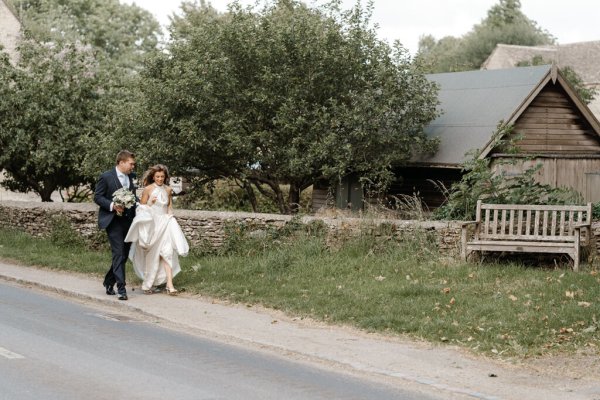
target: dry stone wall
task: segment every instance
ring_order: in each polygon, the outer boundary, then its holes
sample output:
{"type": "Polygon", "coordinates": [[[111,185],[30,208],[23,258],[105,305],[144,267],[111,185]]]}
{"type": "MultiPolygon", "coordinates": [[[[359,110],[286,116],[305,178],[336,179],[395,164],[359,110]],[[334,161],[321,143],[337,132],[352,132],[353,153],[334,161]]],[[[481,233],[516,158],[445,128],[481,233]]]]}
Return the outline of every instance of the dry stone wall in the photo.
{"type": "MultiPolygon", "coordinates": [[[[97,220],[97,205],[89,203],[76,204],[72,203],[51,203],[8,201],[0,201],[0,227],[18,229],[35,236],[48,236],[51,232],[53,218],[66,218],[74,229],[85,238],[91,238],[98,235],[97,220]]],[[[328,229],[328,240],[334,242],[338,239],[373,229],[376,234],[399,237],[406,233],[417,231],[424,231],[433,236],[442,252],[457,255],[460,242],[460,222],[420,221],[406,221],[382,219],[303,216],[300,221],[307,225],[320,220],[328,229]]],[[[222,245],[227,235],[227,226],[235,225],[244,226],[250,231],[259,234],[267,229],[284,227],[293,217],[285,215],[235,212],[222,212],[187,210],[175,210],[174,214],[192,246],[204,246],[209,245],[216,248],[222,245]]]]}

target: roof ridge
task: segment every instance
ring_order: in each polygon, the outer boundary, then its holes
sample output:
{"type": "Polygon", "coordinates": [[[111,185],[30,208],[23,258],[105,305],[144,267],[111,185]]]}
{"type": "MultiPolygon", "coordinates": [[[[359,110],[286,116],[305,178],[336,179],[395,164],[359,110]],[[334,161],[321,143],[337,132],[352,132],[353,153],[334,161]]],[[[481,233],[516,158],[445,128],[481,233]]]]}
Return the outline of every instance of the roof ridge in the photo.
{"type": "Polygon", "coordinates": [[[543,45],[535,46],[519,45],[509,44],[499,43],[495,46],[499,47],[516,48],[530,49],[543,50],[557,50],[558,45],[543,45]]]}

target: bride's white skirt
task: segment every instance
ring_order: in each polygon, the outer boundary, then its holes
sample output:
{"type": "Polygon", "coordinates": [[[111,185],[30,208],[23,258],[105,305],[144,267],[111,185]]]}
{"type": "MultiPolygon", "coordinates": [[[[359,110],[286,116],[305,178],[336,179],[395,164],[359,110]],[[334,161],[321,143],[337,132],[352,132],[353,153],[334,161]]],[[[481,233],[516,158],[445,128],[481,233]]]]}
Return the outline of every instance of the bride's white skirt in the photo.
{"type": "Polygon", "coordinates": [[[161,258],[165,260],[171,267],[174,276],[178,274],[181,270],[179,263],[178,256],[186,256],[189,251],[189,245],[176,219],[170,214],[159,212],[152,207],[141,205],[136,208],[136,215],[125,239],[126,242],[132,242],[129,257],[133,264],[134,270],[137,276],[143,279],[142,289],[147,290],[154,286],[166,283],[167,279],[166,273],[161,263],[161,258]]]}

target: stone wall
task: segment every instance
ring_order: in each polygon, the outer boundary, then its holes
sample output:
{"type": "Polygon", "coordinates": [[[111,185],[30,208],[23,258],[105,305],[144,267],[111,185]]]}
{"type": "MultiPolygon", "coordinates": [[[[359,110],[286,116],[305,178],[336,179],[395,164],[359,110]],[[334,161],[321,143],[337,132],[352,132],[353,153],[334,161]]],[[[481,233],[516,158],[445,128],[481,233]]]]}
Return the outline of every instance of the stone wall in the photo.
{"type": "MultiPolygon", "coordinates": [[[[97,205],[89,203],[51,203],[8,201],[0,201],[0,227],[20,229],[36,236],[46,236],[51,232],[52,218],[60,216],[69,220],[74,229],[87,239],[98,234],[97,221],[97,205]]],[[[226,226],[233,224],[245,225],[252,231],[259,233],[270,228],[281,228],[293,218],[287,215],[233,212],[223,212],[184,210],[175,210],[174,214],[192,246],[203,246],[207,244],[217,248],[222,245],[226,235],[226,226]]],[[[329,239],[334,241],[340,237],[371,229],[382,234],[399,235],[417,230],[423,230],[434,236],[443,252],[457,255],[460,242],[460,222],[422,221],[408,221],[360,218],[303,216],[300,221],[306,224],[321,220],[328,228],[329,239]]]]}

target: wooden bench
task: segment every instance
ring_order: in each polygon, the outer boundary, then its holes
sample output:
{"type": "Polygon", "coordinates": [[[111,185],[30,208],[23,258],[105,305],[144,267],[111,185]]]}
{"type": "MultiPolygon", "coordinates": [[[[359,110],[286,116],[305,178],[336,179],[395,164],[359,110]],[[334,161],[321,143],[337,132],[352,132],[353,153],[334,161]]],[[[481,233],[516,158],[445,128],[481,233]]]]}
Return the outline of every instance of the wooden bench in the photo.
{"type": "Polygon", "coordinates": [[[467,259],[471,252],[478,251],[547,253],[561,253],[568,254],[574,261],[574,270],[578,271],[580,256],[580,245],[589,243],[591,232],[592,207],[591,202],[584,206],[566,205],[527,205],[505,204],[485,204],[480,199],[477,203],[476,220],[462,224],[461,241],[462,246],[461,251],[463,260],[467,259]],[[469,240],[468,229],[470,225],[475,225],[474,236],[469,240]]]}

